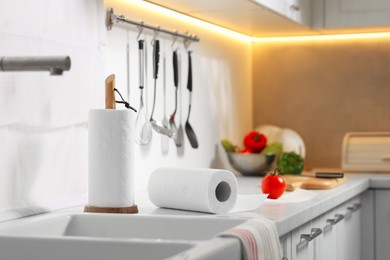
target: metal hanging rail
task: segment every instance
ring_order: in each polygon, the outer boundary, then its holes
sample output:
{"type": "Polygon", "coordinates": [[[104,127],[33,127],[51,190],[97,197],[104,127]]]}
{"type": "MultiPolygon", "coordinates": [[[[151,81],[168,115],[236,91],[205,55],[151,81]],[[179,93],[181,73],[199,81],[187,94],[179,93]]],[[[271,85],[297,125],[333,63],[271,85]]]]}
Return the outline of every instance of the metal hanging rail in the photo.
{"type": "Polygon", "coordinates": [[[106,18],[106,25],[108,30],[111,30],[115,22],[116,23],[123,23],[127,24],[134,25],[142,29],[144,28],[171,35],[175,37],[179,37],[183,38],[187,41],[190,41],[197,42],[200,40],[198,36],[194,35],[187,34],[183,34],[176,31],[171,31],[164,29],[163,29],[158,26],[154,26],[145,24],[141,21],[139,22],[130,20],[126,18],[122,15],[119,15],[115,14],[113,8],[109,8],[107,9],[106,18]]]}

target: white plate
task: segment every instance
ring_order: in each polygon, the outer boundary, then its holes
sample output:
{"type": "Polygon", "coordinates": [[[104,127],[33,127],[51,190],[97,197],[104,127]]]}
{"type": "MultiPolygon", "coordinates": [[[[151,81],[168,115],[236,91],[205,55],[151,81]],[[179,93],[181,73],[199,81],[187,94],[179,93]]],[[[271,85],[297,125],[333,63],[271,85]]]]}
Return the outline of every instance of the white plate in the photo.
{"type": "Polygon", "coordinates": [[[272,125],[264,124],[266,125],[261,125],[256,128],[255,130],[260,133],[264,134],[267,138],[267,140],[269,140],[273,138],[274,134],[280,131],[281,129],[280,127],[272,125]]]}
{"type": "Polygon", "coordinates": [[[291,129],[289,129],[285,128],[278,131],[273,134],[272,137],[268,140],[269,144],[271,142],[276,142],[274,141],[281,142],[283,145],[283,151],[284,151],[288,152],[293,151],[302,156],[302,158],[305,158],[306,151],[304,142],[300,135],[291,129]]]}
{"type": "Polygon", "coordinates": [[[316,193],[312,191],[301,189],[299,188],[293,191],[287,191],[279,198],[275,200],[273,199],[268,199],[264,202],[266,203],[296,203],[308,201],[312,199],[316,196],[316,193]]]}

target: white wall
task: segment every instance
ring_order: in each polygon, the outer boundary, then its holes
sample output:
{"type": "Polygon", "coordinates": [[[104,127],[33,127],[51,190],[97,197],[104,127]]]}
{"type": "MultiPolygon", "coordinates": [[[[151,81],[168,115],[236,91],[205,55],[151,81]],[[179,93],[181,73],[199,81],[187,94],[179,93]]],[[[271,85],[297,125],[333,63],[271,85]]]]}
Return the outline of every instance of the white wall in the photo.
{"type": "Polygon", "coordinates": [[[56,56],[69,55],[71,59],[71,70],[64,72],[63,76],[49,76],[49,72],[0,72],[0,220],[3,220],[36,212],[64,207],[81,200],[86,197],[87,179],[88,138],[87,115],[89,109],[97,105],[99,99],[94,88],[103,81],[105,32],[104,28],[103,1],[84,1],[74,0],[52,1],[48,0],[24,1],[2,0],[0,11],[0,56],[56,56]]]}
{"type": "MultiPolygon", "coordinates": [[[[227,163],[226,156],[219,143],[222,138],[227,137],[238,143],[242,142],[243,135],[252,128],[251,43],[241,41],[192,24],[148,10],[130,2],[118,1],[105,1],[106,7],[113,7],[115,12],[123,14],[129,19],[136,21],[142,20],[147,24],[158,24],[165,29],[175,29],[181,32],[188,31],[199,36],[200,42],[191,44],[193,67],[193,92],[190,122],[196,133],[199,143],[199,149],[192,149],[186,135],[184,146],[178,149],[174,144],[170,139],[168,155],[161,152],[161,136],[154,132],[151,143],[145,146],[137,145],[135,165],[136,173],[136,190],[145,190],[149,175],[154,169],[161,166],[207,167],[219,168],[224,167],[232,170],[227,163]]],[[[139,108],[138,53],[137,36],[138,32],[135,26],[124,27],[116,27],[107,33],[106,64],[106,76],[114,72],[117,77],[117,86],[122,92],[127,93],[126,46],[129,42],[130,50],[130,103],[139,108]]],[[[160,122],[163,117],[163,79],[162,56],[166,56],[166,105],[168,118],[174,109],[174,92],[171,43],[173,37],[162,34],[158,34],[162,48],[159,75],[157,86],[157,100],[154,118],[160,122]]],[[[182,122],[183,128],[188,112],[189,93],[187,89],[188,58],[184,45],[180,42],[181,65],[180,100],[182,116],[178,113],[176,123],[182,122]]],[[[152,62],[152,50],[151,41],[153,37],[153,32],[147,29],[141,37],[146,37],[148,57],[148,82],[146,91],[148,118],[151,111],[153,95],[152,62]]]]}
{"type": "MultiPolygon", "coordinates": [[[[23,2],[23,9],[16,1],[6,0],[1,2],[0,17],[0,56],[49,55],[70,55],[72,60],[72,69],[59,77],[49,77],[48,72],[0,73],[0,221],[86,202],[88,167],[88,134],[87,115],[90,108],[104,108],[104,77],[112,73],[117,75],[117,86],[125,95],[130,97],[131,104],[138,108],[139,104],[138,77],[138,59],[135,27],[128,30],[117,28],[107,33],[104,24],[104,10],[102,1],[86,0],[58,1],[40,0],[23,2]],[[130,42],[130,93],[127,93],[126,42],[130,42]],[[106,67],[103,73],[104,62],[106,67]]],[[[239,144],[244,133],[252,128],[251,44],[140,7],[130,1],[107,1],[105,6],[111,6],[128,18],[181,31],[189,30],[200,37],[201,41],[190,46],[193,51],[193,107],[190,120],[196,132],[199,142],[199,150],[191,149],[187,138],[182,149],[177,149],[171,140],[168,154],[161,154],[160,137],[154,132],[152,142],[146,146],[137,146],[135,162],[137,190],[145,190],[148,177],[152,170],[163,165],[194,167],[229,167],[226,163],[226,157],[219,144],[221,138],[228,137],[239,144]]],[[[161,37],[167,65],[167,114],[172,113],[174,96],[170,47],[171,37],[161,37]]],[[[188,107],[187,74],[187,55],[181,46],[182,67],[181,94],[182,114],[178,113],[184,126],[188,107]]],[[[158,121],[162,119],[162,81],[159,77],[155,117],[158,121]]],[[[150,68],[147,92],[147,107],[150,114],[153,91],[150,68]]],[[[151,64],[151,47],[149,43],[149,69],[151,64]]],[[[151,31],[146,36],[148,43],[151,38],[151,31]]]]}

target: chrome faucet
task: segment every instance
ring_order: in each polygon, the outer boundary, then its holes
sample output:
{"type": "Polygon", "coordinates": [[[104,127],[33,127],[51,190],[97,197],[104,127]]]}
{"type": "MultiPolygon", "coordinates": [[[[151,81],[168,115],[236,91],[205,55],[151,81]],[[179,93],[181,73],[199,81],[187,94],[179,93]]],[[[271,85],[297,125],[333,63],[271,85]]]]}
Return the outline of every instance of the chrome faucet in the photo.
{"type": "Polygon", "coordinates": [[[71,61],[69,56],[50,56],[42,57],[0,57],[0,71],[50,71],[50,75],[62,75],[64,71],[70,71],[71,61]]]}

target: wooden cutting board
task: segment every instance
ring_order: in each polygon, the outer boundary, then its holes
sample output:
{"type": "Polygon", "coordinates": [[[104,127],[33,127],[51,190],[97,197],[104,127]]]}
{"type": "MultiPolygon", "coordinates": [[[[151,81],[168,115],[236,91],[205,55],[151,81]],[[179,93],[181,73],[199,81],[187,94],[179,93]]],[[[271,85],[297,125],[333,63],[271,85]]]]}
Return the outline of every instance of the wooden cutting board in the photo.
{"type": "Polygon", "coordinates": [[[346,178],[318,178],[305,176],[295,175],[283,175],[284,178],[286,183],[286,191],[292,191],[298,188],[307,189],[330,189],[340,184],[345,182],[346,178]]]}

